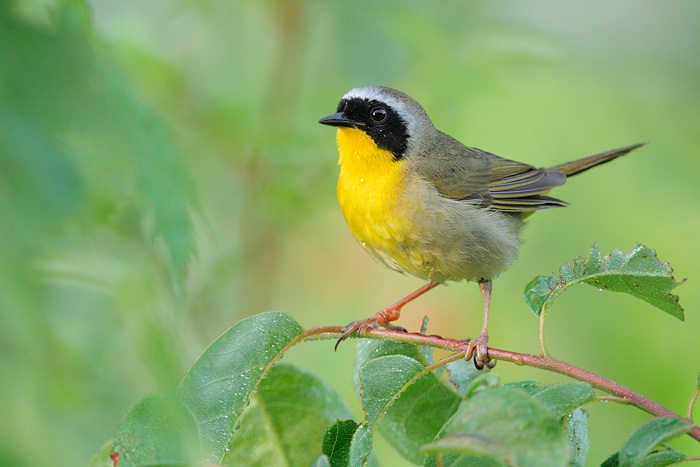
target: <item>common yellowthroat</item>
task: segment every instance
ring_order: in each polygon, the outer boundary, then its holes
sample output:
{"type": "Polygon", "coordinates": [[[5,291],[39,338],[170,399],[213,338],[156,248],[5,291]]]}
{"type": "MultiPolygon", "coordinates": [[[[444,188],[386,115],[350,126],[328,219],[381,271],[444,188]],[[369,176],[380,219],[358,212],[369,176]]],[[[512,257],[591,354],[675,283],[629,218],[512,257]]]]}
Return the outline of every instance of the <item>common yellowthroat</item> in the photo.
{"type": "Polygon", "coordinates": [[[496,361],[489,358],[487,327],[492,280],[517,258],[520,232],[525,218],[534,211],[565,206],[565,202],[546,195],[550,190],[565,183],[566,178],[625,154],[640,146],[636,144],[546,168],[540,168],[507,159],[465,145],[436,129],[422,106],[409,96],[394,89],[376,86],[354,88],[342,97],[335,113],[322,119],[318,123],[337,127],[340,173],[337,188],[337,197],[350,230],[363,248],[378,262],[396,271],[408,273],[428,281],[426,285],[369,318],[348,324],[338,342],[367,327],[384,327],[388,329],[404,330],[390,323],[397,320],[404,305],[443,282],[465,280],[478,282],[484,301],[483,326],[480,335],[468,344],[466,359],[473,357],[476,368],[493,367],[496,361]]]}

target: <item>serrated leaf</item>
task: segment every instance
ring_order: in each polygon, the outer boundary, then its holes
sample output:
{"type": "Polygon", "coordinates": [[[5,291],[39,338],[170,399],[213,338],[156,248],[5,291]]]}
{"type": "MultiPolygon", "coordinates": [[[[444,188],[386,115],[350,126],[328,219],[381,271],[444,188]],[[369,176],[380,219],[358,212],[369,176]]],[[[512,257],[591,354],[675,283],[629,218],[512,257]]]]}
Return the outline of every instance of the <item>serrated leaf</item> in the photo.
{"type": "Polygon", "coordinates": [[[445,454],[459,454],[479,456],[489,456],[499,461],[515,467],[522,467],[536,465],[543,467],[561,467],[568,463],[570,449],[564,438],[560,421],[540,402],[520,389],[505,387],[499,387],[482,391],[462,403],[446,429],[443,437],[424,448],[424,452],[434,455],[445,454]]]}
{"type": "Polygon", "coordinates": [[[626,293],[645,301],[679,319],[684,320],[683,310],[678,303],[678,297],[670,292],[683,282],[675,282],[672,269],[668,263],[658,261],[655,251],[638,244],[626,254],[615,248],[610,255],[602,257],[595,243],[589,252],[588,259],[577,258],[573,264],[567,263],[560,268],[559,277],[538,276],[527,285],[524,294],[526,302],[538,316],[567,288],[578,283],[586,283],[599,289],[626,293]]]}
{"type": "Polygon", "coordinates": [[[181,400],[189,409],[194,417],[200,432],[203,456],[211,462],[221,463],[243,410],[264,372],[285,345],[304,331],[292,318],[280,313],[271,312],[262,314],[240,321],[210,345],[190,369],[180,386],[179,393],[181,400]]]}
{"type": "Polygon", "coordinates": [[[578,467],[585,467],[588,452],[590,445],[588,422],[588,414],[580,407],[573,410],[565,419],[565,436],[568,444],[572,447],[573,453],[570,461],[570,465],[578,467]]]}
{"type": "Polygon", "coordinates": [[[118,428],[113,441],[113,451],[119,457],[118,467],[132,467],[162,465],[189,465],[199,461],[199,435],[195,421],[189,411],[175,396],[165,395],[151,395],[143,398],[131,407],[126,416],[118,428]]]}
{"type": "Polygon", "coordinates": [[[572,382],[546,386],[533,396],[545,405],[555,417],[561,418],[574,409],[591,400],[596,396],[593,389],[589,384],[581,382],[572,382]]]}
{"type": "Polygon", "coordinates": [[[374,429],[378,421],[378,430],[398,452],[412,462],[421,464],[424,456],[419,447],[432,441],[445,423],[455,412],[461,399],[458,393],[450,387],[448,383],[434,372],[429,372],[419,377],[416,376],[425,370],[426,366],[415,359],[402,355],[390,355],[368,360],[360,369],[361,398],[370,430],[374,429]]]}
{"type": "Polygon", "coordinates": [[[337,420],[327,431],[323,439],[322,450],[323,454],[327,456],[329,462],[332,467],[346,467],[350,459],[350,449],[353,437],[359,426],[354,420],[337,420]]]}
{"type": "Polygon", "coordinates": [[[619,466],[624,467],[633,466],[638,464],[643,459],[658,445],[688,432],[695,426],[687,420],[680,419],[673,417],[656,417],[640,426],[628,437],[619,453],[619,466]]]}
{"type": "Polygon", "coordinates": [[[225,456],[224,464],[232,466],[245,465],[249,467],[307,467],[322,454],[322,444],[327,428],[339,418],[347,418],[351,416],[349,409],[334,391],[326,384],[307,372],[290,365],[276,365],[269,370],[266,378],[261,381],[257,391],[252,396],[249,406],[244,410],[228,451],[225,456]]]}

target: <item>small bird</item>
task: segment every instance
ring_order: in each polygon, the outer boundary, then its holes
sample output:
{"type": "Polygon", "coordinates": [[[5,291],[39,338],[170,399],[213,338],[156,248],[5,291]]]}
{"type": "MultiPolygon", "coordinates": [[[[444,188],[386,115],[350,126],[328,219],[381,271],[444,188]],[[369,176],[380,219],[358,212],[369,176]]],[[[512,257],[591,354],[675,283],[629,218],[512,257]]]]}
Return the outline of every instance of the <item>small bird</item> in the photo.
{"type": "Polygon", "coordinates": [[[337,187],[337,198],[349,228],[359,243],[375,260],[391,269],[429,281],[426,285],[369,318],[352,322],[345,327],[338,344],[352,333],[381,326],[388,329],[406,331],[390,322],[397,320],[404,305],[445,281],[476,281],[484,298],[483,326],[479,337],[468,342],[466,359],[473,357],[476,368],[492,367],[497,363],[489,358],[487,329],[492,280],[512,264],[518,253],[520,232],[525,219],[534,211],[565,206],[565,202],[546,195],[550,190],[565,183],[568,177],[621,156],[643,145],[636,144],[546,168],[540,168],[500,157],[465,145],[436,129],[422,106],[408,95],[390,88],[378,86],[365,86],[350,90],[340,100],[336,113],[321,119],[319,123],[337,128],[340,172],[337,187]]]}

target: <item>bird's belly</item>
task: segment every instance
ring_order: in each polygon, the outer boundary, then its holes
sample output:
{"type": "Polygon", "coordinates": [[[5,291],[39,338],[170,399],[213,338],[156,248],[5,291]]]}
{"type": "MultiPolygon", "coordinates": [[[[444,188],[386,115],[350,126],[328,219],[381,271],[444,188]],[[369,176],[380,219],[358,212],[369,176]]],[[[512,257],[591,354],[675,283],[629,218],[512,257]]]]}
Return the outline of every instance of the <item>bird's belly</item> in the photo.
{"type": "Polygon", "coordinates": [[[373,258],[392,269],[411,274],[423,279],[437,282],[467,280],[492,279],[510,265],[517,255],[519,230],[522,223],[520,218],[474,206],[466,202],[445,199],[428,186],[413,180],[411,184],[395,183],[401,177],[389,177],[394,183],[389,187],[386,182],[373,183],[367,180],[359,183],[350,183],[341,176],[338,185],[338,199],[351,231],[358,241],[373,258]]]}

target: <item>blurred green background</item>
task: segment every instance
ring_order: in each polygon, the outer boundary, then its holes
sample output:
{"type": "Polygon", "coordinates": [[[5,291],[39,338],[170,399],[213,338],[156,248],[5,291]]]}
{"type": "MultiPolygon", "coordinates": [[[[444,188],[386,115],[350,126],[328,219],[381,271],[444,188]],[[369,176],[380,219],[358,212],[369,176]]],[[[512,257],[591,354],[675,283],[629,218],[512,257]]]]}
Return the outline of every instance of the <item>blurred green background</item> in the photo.
{"type": "MultiPolygon", "coordinates": [[[[633,298],[580,287],[564,295],[551,312],[546,333],[551,354],[621,383],[684,415],[700,366],[700,255],[697,244],[700,233],[700,3],[687,0],[657,1],[357,1],[353,2],[165,0],[28,1],[0,0],[0,414],[0,465],[84,465],[115,429],[128,407],[144,394],[172,390],[206,345],[239,319],[272,309],[290,314],[304,326],[335,325],[366,317],[421,285],[421,281],[383,269],[361,250],[347,229],[335,199],[337,157],[333,131],[315,122],[333,112],[341,96],[352,87],[378,83],[405,91],[424,105],[437,127],[469,145],[543,167],[636,142],[650,143],[627,157],[576,178],[554,193],[572,207],[535,214],[525,232],[519,261],[495,281],[490,328],[492,346],[537,354],[537,320],[522,301],[523,286],[537,274],[550,274],[598,241],[603,252],[645,243],[689,281],[677,290],[687,314],[683,323],[633,298]]],[[[477,334],[481,321],[481,298],[475,285],[442,286],[405,309],[400,324],[415,331],[425,314],[430,317],[429,332],[461,339],[477,334]]],[[[303,366],[329,382],[363,418],[351,386],[353,340],[333,352],[333,342],[309,343],[293,349],[285,360],[303,366]]],[[[589,405],[592,444],[589,465],[599,465],[647,415],[631,407],[600,403],[589,405]]],[[[504,382],[527,379],[556,382],[562,377],[501,362],[496,369],[504,382]]],[[[408,465],[379,440],[379,461],[384,465],[408,465]]],[[[673,445],[691,456],[700,454],[697,443],[686,437],[673,445]]]]}

